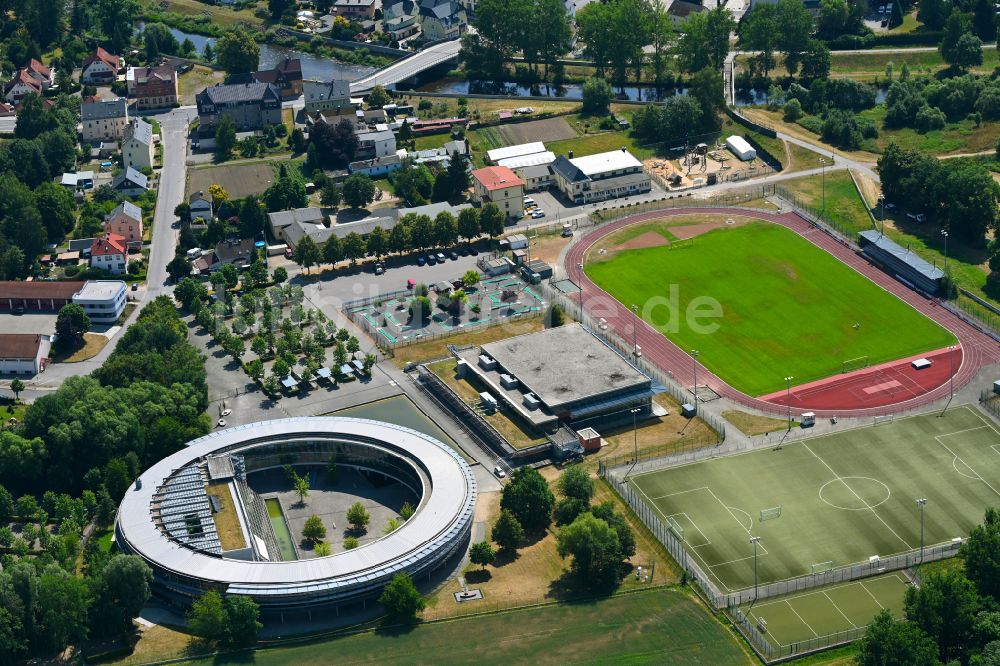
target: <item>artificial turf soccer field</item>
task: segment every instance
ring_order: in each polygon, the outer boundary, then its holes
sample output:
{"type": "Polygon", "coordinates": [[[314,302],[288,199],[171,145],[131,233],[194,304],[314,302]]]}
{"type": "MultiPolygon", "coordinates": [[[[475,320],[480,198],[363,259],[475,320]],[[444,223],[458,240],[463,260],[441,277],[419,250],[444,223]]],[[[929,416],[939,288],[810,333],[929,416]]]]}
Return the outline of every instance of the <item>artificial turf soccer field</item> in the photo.
{"type": "Polygon", "coordinates": [[[902,572],[894,572],[880,576],[816,588],[785,596],[765,599],[753,605],[745,604],[740,608],[757,627],[760,618],[766,621],[767,639],[773,646],[787,646],[820,637],[867,626],[882,609],[888,610],[896,617],[903,617],[904,597],[908,582],[902,572]]]}
{"type": "Polygon", "coordinates": [[[943,417],[933,413],[790,443],[777,450],[766,449],[669,468],[632,477],[630,481],[666,525],[671,518],[681,527],[688,553],[724,593],[752,587],[754,560],[750,536],[759,536],[758,573],[761,584],[811,573],[813,564],[829,563],[833,567],[867,561],[871,555],[887,556],[920,548],[920,513],[914,499],[928,498],[924,518],[924,544],[931,545],[966,536],[972,527],[981,522],[985,508],[1000,504],[1000,433],[970,405],[951,408],[943,417]],[[760,510],[781,506],[781,517],[760,522],[760,510]]]}
{"type": "MultiPolygon", "coordinates": [[[[840,373],[846,361],[867,356],[870,365],[944,348],[956,340],[952,334],[819,248],[777,224],[758,221],[743,226],[715,229],[681,244],[623,250],[588,259],[586,274],[601,288],[626,305],[637,304],[643,317],[682,349],[699,349],[699,361],[730,385],[750,395],[761,395],[785,388],[783,377],[794,376],[796,385],[840,373]],[[703,324],[718,323],[718,330],[708,335],[693,331],[684,314],[689,303],[697,297],[712,297],[722,305],[722,318],[701,320],[703,324]],[[667,307],[643,311],[656,298],[667,298],[671,284],[679,287],[680,316],[670,323],[667,307]]],[[[703,216],[706,221],[718,221],[718,216],[703,216]]]]}

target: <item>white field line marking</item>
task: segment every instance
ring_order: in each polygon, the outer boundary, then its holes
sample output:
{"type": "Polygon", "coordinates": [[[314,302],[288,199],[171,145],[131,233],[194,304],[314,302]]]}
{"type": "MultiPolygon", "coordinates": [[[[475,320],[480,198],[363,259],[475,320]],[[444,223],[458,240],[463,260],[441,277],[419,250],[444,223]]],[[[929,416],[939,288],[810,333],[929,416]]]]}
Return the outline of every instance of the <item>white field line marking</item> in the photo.
{"type": "Polygon", "coordinates": [[[868,508],[872,511],[873,515],[898,539],[910,550],[914,549],[910,544],[891,528],[865,500],[853,490],[849,484],[837,473],[833,469],[828,463],[819,456],[809,447],[807,443],[802,442],[803,446],[832,473],[868,508]]]}
{"type": "MultiPolygon", "coordinates": [[[[724,566],[726,565],[735,563],[747,560],[751,560],[755,557],[752,555],[740,558],[712,565],[710,565],[711,568],[724,566]]],[[[759,558],[761,555],[758,555],[759,558]]]]}
{"type": "Polygon", "coordinates": [[[1000,454],[1000,448],[998,448],[998,445],[994,444],[995,445],[991,445],[991,448],[995,453],[1000,454]]]}
{"type": "MultiPolygon", "coordinates": [[[[836,585],[798,594],[793,594],[787,599],[798,599],[821,594],[825,591],[831,591],[859,584],[861,581],[852,581],[836,585]]],[[[754,607],[756,609],[786,602],[784,597],[767,601],[756,603],[754,607]]]]}
{"type": "Polygon", "coordinates": [[[852,627],[857,628],[857,626],[839,607],[827,593],[825,590],[823,594],[827,599],[833,606],[848,622],[852,627]]]}
{"type": "Polygon", "coordinates": [[[690,544],[690,540],[685,539],[691,548],[697,548],[706,546],[711,544],[711,542],[704,533],[690,517],[686,512],[678,512],[670,515],[670,519],[676,516],[684,516],[687,521],[700,533],[705,542],[697,545],[690,544]]]}
{"type": "Polygon", "coordinates": [[[786,603],[798,619],[813,633],[815,637],[819,637],[819,635],[801,616],[795,609],[790,602],[786,601],[786,603]]]}
{"type": "Polygon", "coordinates": [[[1000,492],[988,482],[973,468],[969,465],[959,456],[953,451],[941,440],[940,436],[935,436],[935,440],[958,461],[959,461],[979,477],[980,480],[996,494],[1000,497],[1000,492]]]}
{"type": "Polygon", "coordinates": [[[862,580],[860,583],[862,588],[866,591],[880,608],[884,610],[885,608],[878,599],[869,589],[862,580]]]}
{"type": "Polygon", "coordinates": [[[676,492],[658,496],[650,499],[654,501],[678,495],[709,489],[706,485],[701,487],[693,488],[686,490],[676,492]]]}

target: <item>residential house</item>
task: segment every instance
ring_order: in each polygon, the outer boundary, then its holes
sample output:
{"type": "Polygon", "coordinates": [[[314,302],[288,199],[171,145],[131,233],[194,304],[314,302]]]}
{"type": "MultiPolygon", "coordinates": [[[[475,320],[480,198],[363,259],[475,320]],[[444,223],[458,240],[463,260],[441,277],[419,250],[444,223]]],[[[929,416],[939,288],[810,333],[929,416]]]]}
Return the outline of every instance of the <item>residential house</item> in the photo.
{"type": "Polygon", "coordinates": [[[673,0],[668,9],[668,14],[675,29],[679,31],[683,31],[683,27],[692,14],[709,11],[706,7],[700,4],[686,0],[673,0]]]}
{"type": "Polygon", "coordinates": [[[568,158],[560,154],[552,164],[553,182],[568,198],[578,204],[588,203],[648,192],[651,188],[651,177],[644,171],[642,163],[623,148],[623,149],[574,159],[571,152],[568,158]]]}
{"type": "Polygon", "coordinates": [[[198,191],[193,193],[189,197],[189,208],[190,210],[189,219],[193,224],[196,220],[200,219],[207,222],[213,219],[213,206],[211,197],[207,195],[204,191],[198,191]]]}
{"type": "Polygon", "coordinates": [[[24,69],[16,70],[13,78],[4,85],[4,99],[11,104],[17,104],[27,95],[33,93],[41,96],[43,90],[41,84],[35,79],[24,69]]]}
{"type": "Polygon", "coordinates": [[[143,238],[142,210],[130,201],[124,201],[104,218],[104,228],[105,234],[120,236],[125,239],[127,246],[141,246],[143,238]]]}
{"type": "Polygon", "coordinates": [[[254,72],[252,76],[256,82],[271,84],[277,88],[283,98],[294,98],[300,96],[303,92],[303,78],[301,62],[300,58],[292,58],[286,57],[271,69],[254,72]]]}
{"type": "Polygon", "coordinates": [[[108,85],[116,81],[118,73],[123,64],[123,60],[119,56],[111,54],[101,47],[97,47],[84,62],[82,66],[81,80],[82,84],[103,85],[108,85]]]}
{"type": "Polygon", "coordinates": [[[399,169],[402,165],[402,161],[399,156],[395,154],[389,155],[372,159],[360,160],[350,163],[347,170],[352,174],[359,173],[366,175],[372,178],[379,178],[399,169]]]}
{"type": "Polygon", "coordinates": [[[350,20],[356,20],[373,19],[376,8],[376,0],[335,0],[331,11],[338,16],[342,16],[350,20]]]}
{"type": "Polygon", "coordinates": [[[154,109],[176,106],[178,97],[177,86],[177,70],[171,66],[164,65],[155,67],[129,67],[126,76],[127,87],[129,95],[135,98],[137,110],[154,109]]]}
{"type": "Polygon", "coordinates": [[[387,157],[396,154],[396,139],[395,134],[390,130],[387,129],[379,131],[362,132],[357,134],[358,142],[358,147],[356,153],[356,159],[360,161],[387,157]]]}
{"type": "Polygon", "coordinates": [[[419,6],[412,0],[390,0],[383,3],[383,31],[397,40],[402,40],[420,31],[419,12],[419,6]]]}
{"type": "Polygon", "coordinates": [[[353,110],[350,97],[350,82],[346,80],[334,80],[329,82],[304,81],[302,86],[304,101],[304,109],[306,114],[322,111],[342,109],[349,112],[353,110]]]}
{"type": "Polygon", "coordinates": [[[126,127],[121,144],[123,164],[126,168],[132,168],[139,170],[153,167],[155,150],[155,146],[151,124],[137,117],[126,127]]]}
{"type": "Polygon", "coordinates": [[[127,247],[124,237],[116,234],[106,233],[102,237],[95,238],[91,246],[90,259],[90,266],[115,275],[121,275],[126,273],[127,247]]]}
{"type": "Polygon", "coordinates": [[[0,337],[0,375],[21,375],[30,377],[42,373],[50,361],[49,356],[53,336],[44,334],[26,333],[2,333],[0,337]]]}
{"type": "Polygon", "coordinates": [[[129,122],[128,106],[126,98],[119,98],[110,100],[99,100],[81,103],[81,135],[84,143],[98,144],[104,141],[112,141],[116,142],[122,139],[129,122]]]}
{"type": "Polygon", "coordinates": [[[55,67],[47,67],[42,63],[36,59],[32,59],[21,69],[38,82],[43,90],[48,90],[55,82],[55,67]]]}
{"type": "Polygon", "coordinates": [[[201,274],[219,271],[224,265],[231,264],[242,270],[248,268],[256,258],[255,239],[228,239],[219,243],[212,253],[206,254],[192,262],[192,271],[201,274]]]}
{"type": "Polygon", "coordinates": [[[523,214],[523,200],[525,188],[525,181],[509,168],[502,166],[492,166],[472,171],[473,189],[473,201],[482,204],[489,202],[495,203],[505,213],[508,218],[520,218],[523,214]]]}
{"type": "Polygon", "coordinates": [[[239,131],[260,130],[266,126],[282,123],[282,103],[280,94],[274,84],[255,82],[241,84],[219,84],[206,88],[196,96],[197,107],[202,133],[213,132],[221,116],[229,116],[239,131]]]}
{"type": "Polygon", "coordinates": [[[115,178],[112,183],[112,188],[118,192],[130,196],[138,196],[145,193],[149,188],[148,178],[143,174],[132,167],[128,167],[115,178]]]}
{"type": "Polygon", "coordinates": [[[425,38],[430,41],[456,39],[464,33],[468,24],[466,11],[456,0],[421,0],[419,4],[419,12],[421,27],[425,38]]]}
{"type": "Polygon", "coordinates": [[[127,300],[127,291],[125,282],[118,280],[92,280],[84,283],[82,287],[73,297],[73,303],[82,307],[92,323],[97,324],[109,325],[117,322],[124,310],[127,300]]]}

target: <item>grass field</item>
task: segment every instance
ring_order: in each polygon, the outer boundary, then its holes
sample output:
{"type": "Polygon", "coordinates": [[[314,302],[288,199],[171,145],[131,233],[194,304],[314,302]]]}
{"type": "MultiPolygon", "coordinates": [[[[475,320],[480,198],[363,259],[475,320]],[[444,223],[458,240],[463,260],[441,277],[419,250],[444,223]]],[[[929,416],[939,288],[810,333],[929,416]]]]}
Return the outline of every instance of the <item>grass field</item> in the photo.
{"type": "Polygon", "coordinates": [[[666,522],[672,518],[682,529],[688,553],[723,590],[735,591],[754,585],[754,557],[749,535],[759,536],[758,569],[760,583],[776,581],[811,573],[813,564],[827,563],[834,567],[866,561],[873,555],[887,556],[920,548],[920,513],[914,498],[928,498],[924,518],[924,543],[929,546],[963,536],[981,521],[985,508],[997,504],[1000,493],[1000,433],[969,405],[951,408],[945,415],[927,414],[796,442],[775,450],[768,449],[671,468],[633,477],[631,483],[666,522]],[[781,506],[781,517],[760,522],[760,510],[781,506]]]}
{"type": "Polygon", "coordinates": [[[820,249],[785,228],[765,222],[753,222],[742,227],[714,229],[679,246],[670,245],[612,252],[605,258],[589,258],[585,271],[594,282],[624,304],[638,303],[642,317],[683,349],[699,349],[701,363],[733,386],[755,396],[784,388],[783,377],[791,375],[798,384],[841,373],[844,360],[867,356],[872,364],[945,347],[955,340],[950,333],[820,249]],[[682,316],[693,303],[704,311],[705,298],[716,300],[721,307],[721,318],[707,319],[682,316]],[[665,301],[676,285],[678,315],[673,317],[665,301]]]}
{"type": "Polygon", "coordinates": [[[253,194],[261,194],[268,188],[275,179],[275,168],[270,162],[262,161],[252,163],[228,165],[221,165],[195,169],[190,169],[188,173],[188,192],[207,191],[212,184],[220,184],[232,199],[240,198],[253,194]]]}
{"type": "MultiPolygon", "coordinates": [[[[849,172],[845,169],[829,170],[825,176],[826,206],[826,216],[844,228],[858,232],[874,228],[865,203],[859,194],[849,172]]],[[[801,201],[816,210],[821,210],[823,205],[824,175],[801,177],[785,182],[780,185],[794,193],[801,201]]]]}
{"type": "Polygon", "coordinates": [[[659,589],[653,591],[620,596],[593,602],[554,605],[525,610],[423,625],[408,630],[367,632],[324,641],[188,663],[220,665],[254,663],[259,666],[284,665],[305,666],[334,663],[425,664],[588,664],[631,663],[736,665],[753,663],[730,632],[679,589],[659,589]]]}
{"type": "Polygon", "coordinates": [[[749,604],[740,607],[757,627],[761,618],[766,622],[768,641],[774,646],[785,646],[815,638],[867,626],[880,611],[887,608],[895,617],[902,617],[904,596],[908,581],[901,572],[893,572],[882,576],[817,588],[794,594],[760,601],[751,608],[749,604]]]}

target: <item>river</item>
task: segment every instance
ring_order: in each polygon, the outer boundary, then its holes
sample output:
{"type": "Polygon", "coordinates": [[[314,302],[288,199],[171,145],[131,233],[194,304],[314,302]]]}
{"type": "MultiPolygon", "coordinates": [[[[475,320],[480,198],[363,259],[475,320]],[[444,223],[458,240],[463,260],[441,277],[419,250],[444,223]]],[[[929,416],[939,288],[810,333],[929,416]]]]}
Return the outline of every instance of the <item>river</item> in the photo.
{"type": "MultiPolygon", "coordinates": [[[[345,63],[280,46],[265,43],[260,45],[259,69],[270,69],[287,57],[300,59],[302,63],[303,75],[305,79],[323,81],[342,79],[352,81],[363,78],[374,72],[376,68],[345,63]]],[[[211,44],[215,48],[216,38],[186,32],[172,27],[167,28],[180,43],[189,38],[198,53],[202,54],[206,45],[211,44]]],[[[137,31],[141,32],[143,25],[140,21],[136,26],[137,31]]]]}

